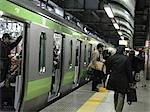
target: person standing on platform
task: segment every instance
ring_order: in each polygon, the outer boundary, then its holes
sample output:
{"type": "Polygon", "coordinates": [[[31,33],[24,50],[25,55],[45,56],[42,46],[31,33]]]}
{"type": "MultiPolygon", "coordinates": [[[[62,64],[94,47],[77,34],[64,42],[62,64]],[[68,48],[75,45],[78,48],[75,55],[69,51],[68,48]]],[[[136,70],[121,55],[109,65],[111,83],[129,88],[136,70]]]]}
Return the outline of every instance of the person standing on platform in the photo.
{"type": "Polygon", "coordinates": [[[142,85],[142,87],[146,87],[146,77],[144,72],[145,62],[145,58],[144,53],[142,49],[139,50],[139,55],[138,53],[137,57],[139,60],[138,66],[138,70],[140,74],[140,78],[142,85]]]}
{"type": "Polygon", "coordinates": [[[136,84],[136,75],[138,72],[138,67],[139,59],[135,56],[135,52],[136,51],[132,50],[130,51],[129,52],[129,58],[131,62],[132,73],[134,82],[135,86],[136,84]]]}
{"type": "MultiPolygon", "coordinates": [[[[97,87],[97,86],[100,81],[99,80],[101,79],[98,78],[100,74],[99,75],[100,71],[99,73],[100,68],[98,67],[101,67],[97,64],[99,64],[99,62],[103,62],[103,55],[102,57],[103,45],[102,44],[98,44],[97,47],[97,49],[92,52],[92,54],[91,61],[88,67],[89,70],[90,68],[92,72],[91,76],[92,74],[92,91],[97,91],[98,92],[99,91],[97,87]]],[[[102,67],[104,65],[101,64],[102,67]]]]}
{"type": "Polygon", "coordinates": [[[113,55],[108,58],[106,62],[106,68],[107,74],[110,74],[107,85],[106,86],[107,89],[109,90],[113,90],[114,92],[114,104],[116,112],[122,112],[124,104],[125,95],[128,91],[130,85],[132,85],[133,81],[132,73],[131,64],[129,60],[129,57],[128,57],[124,55],[125,49],[125,47],[123,46],[119,46],[117,49],[116,54],[113,55]]]}

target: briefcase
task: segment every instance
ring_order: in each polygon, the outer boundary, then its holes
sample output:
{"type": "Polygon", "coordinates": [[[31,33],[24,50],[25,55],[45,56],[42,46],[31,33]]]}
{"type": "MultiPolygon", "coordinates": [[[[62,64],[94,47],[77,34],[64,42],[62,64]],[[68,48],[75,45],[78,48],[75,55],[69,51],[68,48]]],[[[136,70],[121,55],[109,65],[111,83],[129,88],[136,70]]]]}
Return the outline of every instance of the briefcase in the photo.
{"type": "Polygon", "coordinates": [[[127,102],[137,102],[137,98],[136,89],[134,88],[129,88],[128,92],[127,93],[127,102]]]}

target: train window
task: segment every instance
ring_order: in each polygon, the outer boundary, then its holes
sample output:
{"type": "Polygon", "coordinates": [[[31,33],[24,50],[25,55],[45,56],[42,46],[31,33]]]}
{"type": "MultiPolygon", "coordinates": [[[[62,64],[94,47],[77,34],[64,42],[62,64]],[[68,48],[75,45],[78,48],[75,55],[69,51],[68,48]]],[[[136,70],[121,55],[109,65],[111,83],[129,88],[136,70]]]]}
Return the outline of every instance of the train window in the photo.
{"type": "Polygon", "coordinates": [[[69,67],[73,66],[72,65],[72,56],[73,44],[72,40],[70,40],[70,54],[69,67]]]}
{"type": "Polygon", "coordinates": [[[93,45],[89,44],[90,45],[88,49],[88,63],[90,63],[91,59],[92,46],[93,45]]]}
{"type": "Polygon", "coordinates": [[[46,54],[45,49],[46,47],[45,46],[46,34],[43,32],[41,32],[40,38],[40,42],[39,55],[39,71],[40,73],[44,73],[46,71],[45,60],[46,56],[45,58],[46,54]]]}
{"type": "Polygon", "coordinates": [[[84,55],[84,64],[86,64],[86,46],[85,44],[84,55]]]}
{"type": "Polygon", "coordinates": [[[79,47],[77,45],[76,50],[76,58],[75,65],[78,66],[78,65],[79,61],[78,63],[79,53],[79,47]]]}

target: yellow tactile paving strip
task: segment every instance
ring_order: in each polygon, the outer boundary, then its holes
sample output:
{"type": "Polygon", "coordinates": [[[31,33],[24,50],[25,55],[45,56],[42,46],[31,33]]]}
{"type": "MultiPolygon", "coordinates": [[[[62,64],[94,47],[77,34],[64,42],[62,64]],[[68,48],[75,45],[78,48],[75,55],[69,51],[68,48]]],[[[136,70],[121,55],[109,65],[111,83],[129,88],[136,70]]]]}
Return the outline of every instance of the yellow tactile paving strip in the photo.
{"type": "Polygon", "coordinates": [[[99,90],[102,92],[97,92],[84,103],[77,112],[95,112],[97,107],[104,101],[105,97],[106,95],[107,97],[108,92],[109,91],[105,90],[105,88],[100,88],[99,90]]]}

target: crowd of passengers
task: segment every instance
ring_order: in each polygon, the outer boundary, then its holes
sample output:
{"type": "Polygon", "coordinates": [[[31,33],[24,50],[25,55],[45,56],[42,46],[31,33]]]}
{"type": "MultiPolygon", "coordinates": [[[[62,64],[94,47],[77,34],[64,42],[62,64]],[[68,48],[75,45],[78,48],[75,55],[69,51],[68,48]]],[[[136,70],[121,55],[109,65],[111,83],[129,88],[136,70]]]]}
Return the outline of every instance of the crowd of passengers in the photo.
{"type": "Polygon", "coordinates": [[[102,44],[98,44],[97,47],[92,53],[91,61],[88,67],[88,73],[91,77],[92,83],[92,91],[96,91],[97,92],[99,91],[98,86],[100,82],[106,89],[114,91],[114,107],[116,111],[117,112],[122,112],[124,104],[125,95],[127,94],[127,100],[128,104],[130,104],[137,101],[136,91],[137,85],[136,87],[136,82],[141,81],[142,83],[142,87],[146,87],[146,80],[144,72],[145,59],[145,55],[143,49],[139,49],[139,54],[137,55],[135,55],[135,51],[133,50],[131,50],[128,52],[125,51],[125,46],[118,46],[115,53],[110,52],[107,50],[103,50],[103,46],[104,47],[102,44]]]}
{"type": "MultiPolygon", "coordinates": [[[[143,49],[141,49],[140,48],[138,56],[137,54],[136,56],[134,50],[130,50],[129,53],[125,52],[125,46],[121,46],[117,47],[116,53],[109,52],[108,50],[103,50],[103,46],[102,44],[98,44],[96,49],[92,52],[91,61],[88,67],[88,73],[90,74],[92,81],[92,91],[94,91],[98,92],[99,90],[97,87],[99,83],[102,83],[104,87],[108,89],[109,90],[113,90],[114,92],[114,104],[116,112],[122,112],[123,107],[124,103],[125,95],[129,93],[129,90],[134,90],[136,93],[135,88],[137,87],[136,84],[137,81],[141,80],[142,84],[142,87],[146,87],[146,83],[144,71],[145,59],[145,57],[143,49]]],[[[18,45],[22,38],[22,36],[19,36],[15,42],[11,42],[11,36],[7,33],[6,32],[0,40],[0,88],[7,86],[9,86],[10,82],[10,81],[15,82],[15,76],[19,75],[20,63],[21,62],[18,56],[18,55],[12,52],[14,48],[18,45]]],[[[137,101],[136,95],[135,97],[134,95],[135,99],[131,99],[134,97],[133,96],[129,96],[128,102],[129,101],[130,105],[132,101],[137,101]]]]}
{"type": "MultiPolygon", "coordinates": [[[[11,80],[12,77],[18,75],[19,73],[20,61],[21,63],[20,58],[19,54],[13,52],[13,50],[19,43],[22,39],[22,36],[20,36],[14,41],[16,42],[12,42],[12,38],[11,37],[8,33],[4,33],[1,39],[0,40],[0,88],[4,87],[5,86],[9,86],[7,85],[9,80],[11,80]]],[[[20,54],[21,56],[21,51],[20,54]]],[[[14,82],[13,80],[12,82],[14,82]]],[[[13,79],[14,81],[14,78],[13,79]]]]}

